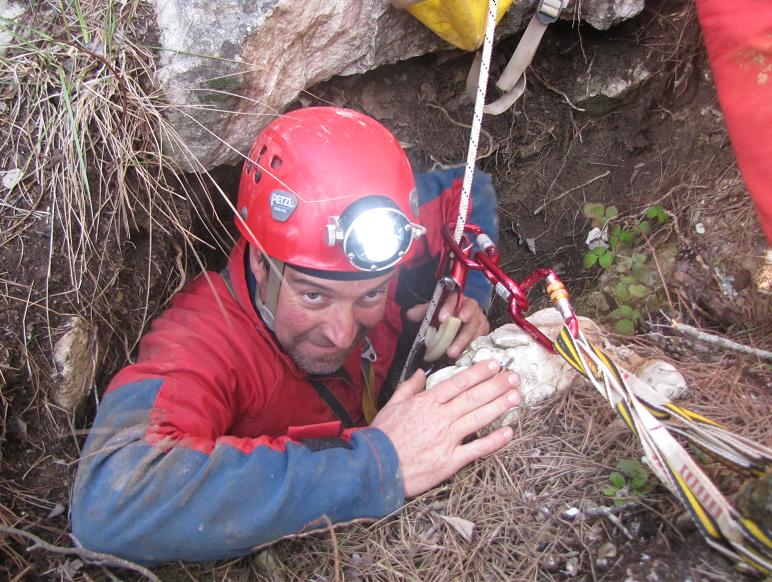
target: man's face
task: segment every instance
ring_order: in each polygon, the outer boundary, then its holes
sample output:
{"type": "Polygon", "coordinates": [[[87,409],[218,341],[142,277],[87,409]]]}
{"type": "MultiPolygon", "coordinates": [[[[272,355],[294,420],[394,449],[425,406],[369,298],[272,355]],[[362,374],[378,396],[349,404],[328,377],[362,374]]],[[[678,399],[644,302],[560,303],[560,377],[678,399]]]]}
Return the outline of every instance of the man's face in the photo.
{"type": "MultiPolygon", "coordinates": [[[[310,374],[329,374],[341,367],[352,350],[383,317],[386,303],[388,285],[393,273],[359,281],[342,281],[314,277],[286,267],[275,311],[274,332],[281,346],[300,368],[310,374]]],[[[262,289],[265,273],[265,266],[262,273],[255,272],[262,289]]]]}

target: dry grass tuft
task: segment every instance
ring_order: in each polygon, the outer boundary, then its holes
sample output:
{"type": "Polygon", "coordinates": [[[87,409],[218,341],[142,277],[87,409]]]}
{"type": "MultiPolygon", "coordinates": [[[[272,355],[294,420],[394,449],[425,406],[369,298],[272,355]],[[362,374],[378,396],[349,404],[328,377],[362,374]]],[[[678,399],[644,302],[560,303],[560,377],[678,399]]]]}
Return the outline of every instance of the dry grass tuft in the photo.
{"type": "MultiPolygon", "coordinates": [[[[151,6],[138,0],[114,1],[80,0],[69,4],[46,0],[32,3],[16,20],[2,22],[12,39],[0,55],[0,437],[7,458],[0,481],[0,522],[7,527],[29,526],[35,513],[58,512],[62,530],[48,531],[46,537],[70,545],[65,532],[67,516],[57,509],[68,502],[66,475],[79,455],[75,416],[51,403],[48,388],[59,380],[52,357],[55,343],[67,330],[67,322],[77,314],[92,335],[95,357],[106,363],[88,385],[98,384],[129,356],[147,322],[199,261],[196,252],[206,246],[193,232],[208,232],[206,238],[226,250],[230,244],[205,192],[207,176],[192,178],[176,172],[165,152],[172,148],[185,151],[185,146],[162,116],[166,105],[154,88],[155,58],[151,6]]],[[[5,554],[7,571],[18,575],[31,566],[30,557],[2,536],[0,551],[5,554]]]]}

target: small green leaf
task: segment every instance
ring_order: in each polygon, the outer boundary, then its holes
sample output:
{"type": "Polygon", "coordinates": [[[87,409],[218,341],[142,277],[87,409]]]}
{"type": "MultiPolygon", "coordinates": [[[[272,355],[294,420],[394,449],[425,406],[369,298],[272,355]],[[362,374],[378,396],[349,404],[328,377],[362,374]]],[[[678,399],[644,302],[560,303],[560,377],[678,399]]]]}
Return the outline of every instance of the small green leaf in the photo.
{"type": "Polygon", "coordinates": [[[621,319],[616,323],[615,327],[617,332],[622,335],[630,336],[634,335],[635,330],[635,326],[633,322],[629,319],[621,319]]]}
{"type": "Polygon", "coordinates": [[[626,316],[621,307],[618,307],[610,312],[610,316],[615,319],[620,319],[626,317],[626,316]]]}
{"type": "Polygon", "coordinates": [[[632,233],[626,230],[625,230],[621,232],[620,237],[620,241],[624,244],[629,244],[633,241],[633,237],[632,233]]]}
{"type": "Polygon", "coordinates": [[[618,492],[618,488],[608,487],[604,487],[602,491],[604,496],[611,497],[616,497],[618,492]]]}
{"type": "Polygon", "coordinates": [[[660,207],[656,217],[659,224],[664,224],[669,219],[669,215],[660,207]]]}
{"type": "Polygon", "coordinates": [[[604,206],[602,203],[588,202],[583,205],[583,215],[589,219],[598,218],[603,218],[604,214],[604,206]]]}
{"type": "Polygon", "coordinates": [[[653,219],[657,216],[658,210],[657,205],[653,205],[648,208],[647,207],[646,215],[649,219],[653,219]]]}
{"type": "Polygon", "coordinates": [[[610,252],[606,252],[606,253],[600,256],[598,260],[600,267],[604,269],[608,269],[612,265],[614,258],[614,254],[610,252]]]}
{"type": "Polygon", "coordinates": [[[618,282],[614,287],[614,294],[617,300],[621,303],[628,301],[630,298],[630,294],[627,285],[623,284],[622,282],[618,282]]]}
{"type": "Polygon", "coordinates": [[[638,491],[640,495],[646,495],[652,492],[655,486],[655,483],[651,481],[647,481],[641,485],[638,489],[638,491]]]}
{"type": "Polygon", "coordinates": [[[616,471],[614,471],[609,474],[609,480],[612,485],[617,489],[623,489],[626,485],[626,480],[623,474],[616,471]]]}
{"type": "Polygon", "coordinates": [[[583,262],[584,269],[588,269],[595,265],[598,260],[598,255],[591,251],[584,255],[583,262]]]}
{"type": "Polygon", "coordinates": [[[650,230],[650,225],[648,221],[641,221],[637,226],[640,231],[645,234],[649,234],[651,229],[650,230]]]}
{"type": "Polygon", "coordinates": [[[634,278],[634,280],[645,286],[649,287],[653,284],[654,280],[654,272],[650,269],[642,267],[632,269],[632,275],[634,278]]]}
{"type": "Polygon", "coordinates": [[[605,209],[605,217],[610,220],[617,217],[618,215],[618,211],[616,207],[614,206],[610,206],[605,209]]]}
{"type": "Polygon", "coordinates": [[[636,309],[631,308],[630,319],[634,322],[641,320],[642,318],[640,311],[636,309]]]}
{"type": "Polygon", "coordinates": [[[600,256],[604,254],[609,251],[604,247],[603,246],[599,246],[594,248],[591,252],[597,256],[599,257],[600,256]]]}
{"type": "Polygon", "coordinates": [[[631,476],[642,466],[638,460],[630,458],[626,458],[621,460],[617,463],[617,467],[624,475],[631,476]]]}
{"type": "Polygon", "coordinates": [[[638,299],[642,298],[647,295],[649,291],[647,287],[641,284],[633,284],[628,286],[628,290],[632,296],[638,299]]]}
{"type": "Polygon", "coordinates": [[[631,257],[633,265],[635,266],[639,266],[643,265],[646,261],[647,260],[647,256],[646,255],[641,253],[633,252],[631,257]]]}
{"type": "Polygon", "coordinates": [[[647,480],[648,476],[644,473],[644,474],[635,473],[630,479],[630,485],[633,490],[636,490],[641,488],[647,480]]]}

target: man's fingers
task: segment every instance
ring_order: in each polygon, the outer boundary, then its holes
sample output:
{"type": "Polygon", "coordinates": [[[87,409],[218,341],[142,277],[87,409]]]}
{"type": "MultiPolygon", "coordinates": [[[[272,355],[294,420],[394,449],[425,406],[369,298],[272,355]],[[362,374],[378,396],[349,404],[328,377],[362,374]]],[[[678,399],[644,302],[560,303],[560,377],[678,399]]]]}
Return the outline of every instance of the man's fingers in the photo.
{"type": "Polygon", "coordinates": [[[474,339],[489,332],[489,324],[480,311],[480,316],[467,323],[462,326],[457,336],[446,351],[449,358],[457,358],[470,343],[474,339]]]}
{"type": "Polygon", "coordinates": [[[460,437],[471,434],[485,427],[497,419],[510,410],[518,406],[521,401],[520,393],[516,390],[510,390],[490,402],[484,405],[474,409],[462,417],[454,424],[453,428],[460,437]]]}
{"type": "MultiPolygon", "coordinates": [[[[510,372],[495,375],[495,376],[463,392],[446,404],[453,411],[452,418],[461,418],[467,414],[478,409],[514,389],[519,385],[520,379],[518,374],[510,372]]],[[[515,389],[510,408],[519,404],[519,393],[515,389]]]]}
{"type": "Polygon", "coordinates": [[[425,372],[421,369],[419,369],[409,378],[397,387],[389,402],[390,403],[399,403],[423,391],[425,386],[426,380],[425,372]]]}
{"type": "Polygon", "coordinates": [[[456,449],[456,463],[459,468],[464,466],[475,460],[499,450],[511,441],[514,435],[512,427],[508,426],[504,426],[483,437],[475,439],[466,444],[462,445],[456,449]]]}
{"type": "Polygon", "coordinates": [[[423,303],[414,306],[408,309],[405,313],[405,317],[410,321],[414,322],[418,322],[422,321],[425,316],[428,309],[429,303],[423,303]]]}
{"type": "Polygon", "coordinates": [[[439,383],[432,391],[439,402],[445,403],[450,401],[470,388],[487,380],[497,373],[500,369],[500,364],[495,360],[484,360],[462,371],[439,383]]]}

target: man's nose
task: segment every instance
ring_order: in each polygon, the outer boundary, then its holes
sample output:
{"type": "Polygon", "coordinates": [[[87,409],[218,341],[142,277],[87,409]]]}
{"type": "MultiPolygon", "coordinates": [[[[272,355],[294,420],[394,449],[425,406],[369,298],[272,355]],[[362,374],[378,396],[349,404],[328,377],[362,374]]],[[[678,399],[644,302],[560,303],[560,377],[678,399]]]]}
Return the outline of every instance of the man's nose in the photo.
{"type": "Polygon", "coordinates": [[[342,349],[349,348],[352,344],[357,336],[359,325],[353,308],[349,307],[336,309],[334,313],[323,329],[327,338],[338,348],[342,349]]]}

